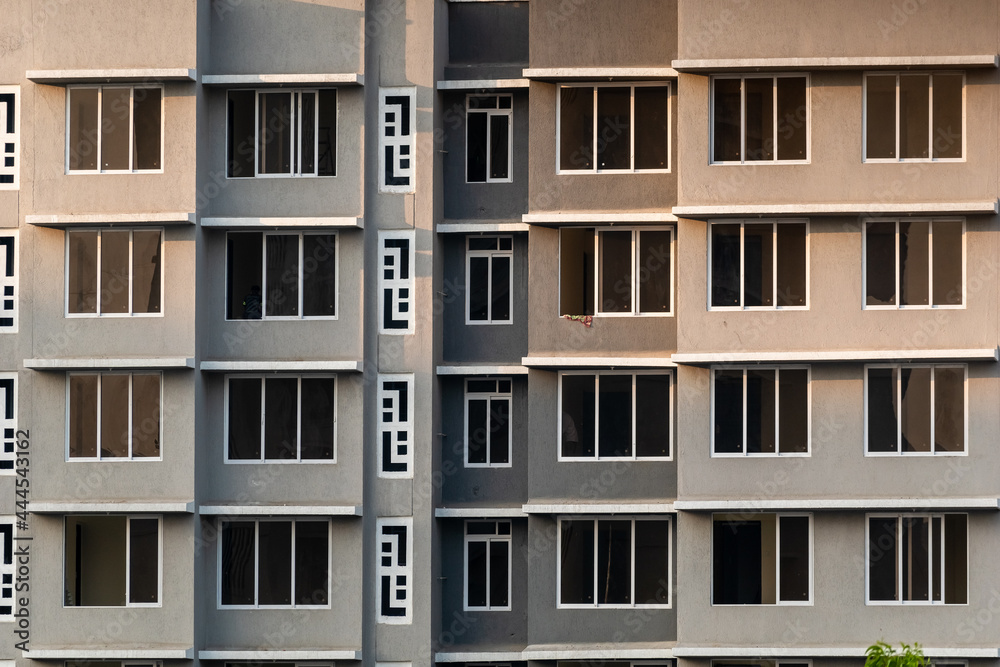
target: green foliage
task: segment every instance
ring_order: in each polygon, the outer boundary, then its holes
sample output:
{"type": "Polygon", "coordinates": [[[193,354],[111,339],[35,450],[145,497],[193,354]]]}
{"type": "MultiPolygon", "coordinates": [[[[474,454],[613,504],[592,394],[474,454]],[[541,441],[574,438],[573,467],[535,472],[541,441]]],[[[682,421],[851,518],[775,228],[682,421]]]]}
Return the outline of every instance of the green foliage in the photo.
{"type": "Polygon", "coordinates": [[[895,649],[881,640],[867,648],[865,667],[928,667],[930,663],[923,653],[918,642],[911,645],[901,643],[899,649],[895,649]]]}

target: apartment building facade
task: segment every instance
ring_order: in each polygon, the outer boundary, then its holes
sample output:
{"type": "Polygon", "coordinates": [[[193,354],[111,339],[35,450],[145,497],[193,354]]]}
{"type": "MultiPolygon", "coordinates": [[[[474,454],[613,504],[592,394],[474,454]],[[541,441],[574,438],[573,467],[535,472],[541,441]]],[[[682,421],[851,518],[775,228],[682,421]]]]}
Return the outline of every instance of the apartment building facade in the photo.
{"type": "Polygon", "coordinates": [[[1000,659],[993,553],[998,543],[1000,382],[997,372],[1000,4],[995,0],[809,3],[795,0],[175,0],[8,0],[0,26],[0,247],[0,393],[4,398],[4,449],[0,457],[0,615],[9,631],[0,659],[23,665],[276,667],[431,666],[835,667],[858,664],[875,640],[919,642],[936,663],[984,667],[1000,659]]]}

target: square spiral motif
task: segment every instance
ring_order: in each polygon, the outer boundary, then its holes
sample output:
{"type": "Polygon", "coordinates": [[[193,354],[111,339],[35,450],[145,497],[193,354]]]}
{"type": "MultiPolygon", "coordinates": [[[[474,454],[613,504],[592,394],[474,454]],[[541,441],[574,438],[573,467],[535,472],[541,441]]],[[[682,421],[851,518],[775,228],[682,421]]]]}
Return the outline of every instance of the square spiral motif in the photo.
{"type": "Polygon", "coordinates": [[[14,578],[16,567],[14,556],[14,516],[2,516],[0,520],[0,620],[13,620],[14,596],[14,578]]]}
{"type": "Polygon", "coordinates": [[[380,88],[379,111],[380,118],[379,149],[379,188],[380,192],[407,193],[414,191],[414,176],[415,88],[380,88]]]}
{"type": "Polygon", "coordinates": [[[411,593],[412,571],[412,518],[386,518],[378,519],[378,562],[377,566],[378,608],[378,622],[389,624],[409,624],[412,619],[412,602],[411,593]]]}
{"type": "Polygon", "coordinates": [[[18,262],[16,244],[17,238],[15,233],[7,233],[0,236],[0,289],[3,295],[0,301],[0,333],[17,333],[17,314],[18,262]]]}
{"type": "Polygon", "coordinates": [[[386,478],[412,478],[413,446],[413,377],[410,373],[400,375],[379,375],[378,383],[378,456],[379,476],[386,478]]]}
{"type": "Polygon", "coordinates": [[[388,334],[413,334],[414,320],[413,297],[414,287],[413,269],[414,257],[414,233],[410,231],[380,233],[379,309],[380,325],[379,333],[388,334]]]}
{"type": "Polygon", "coordinates": [[[16,456],[16,390],[17,373],[0,373],[0,429],[2,429],[2,450],[0,450],[0,475],[14,473],[16,456]]]}
{"type": "Polygon", "coordinates": [[[0,189],[17,189],[19,184],[19,86],[0,86],[0,189]]]}

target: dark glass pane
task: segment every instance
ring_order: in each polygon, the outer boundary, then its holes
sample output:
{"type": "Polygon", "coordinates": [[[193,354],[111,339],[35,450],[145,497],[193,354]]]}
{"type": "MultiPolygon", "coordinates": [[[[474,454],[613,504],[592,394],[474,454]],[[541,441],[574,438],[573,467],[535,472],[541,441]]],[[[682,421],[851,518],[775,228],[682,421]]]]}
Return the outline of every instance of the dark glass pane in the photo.
{"type": "Polygon", "coordinates": [[[595,245],[594,240],[595,230],[591,228],[576,229],[566,228],[560,230],[560,314],[579,315],[594,315],[595,264],[594,257],[595,245]]]}
{"type": "Polygon", "coordinates": [[[809,600],[810,584],[809,517],[778,517],[780,534],[779,547],[779,585],[781,602],[805,602],[809,600]]]}
{"type": "Polygon", "coordinates": [[[591,457],[595,455],[595,375],[563,375],[562,380],[561,450],[563,457],[591,457]]]}
{"type": "Polygon", "coordinates": [[[934,411],[935,451],[950,451],[955,452],[964,451],[965,431],[964,369],[960,367],[939,367],[934,368],[934,411]]]}
{"type": "Polygon", "coordinates": [[[771,369],[763,369],[749,368],[747,372],[747,423],[746,448],[748,453],[774,453],[776,448],[775,443],[776,428],[775,417],[775,371],[771,369]]]}
{"type": "Polygon", "coordinates": [[[510,399],[492,399],[490,403],[491,412],[490,417],[490,439],[489,456],[491,464],[506,464],[510,462],[510,399]]]}
{"type": "Polygon", "coordinates": [[[671,311],[671,250],[670,245],[671,231],[649,231],[643,230],[639,233],[639,248],[637,272],[636,278],[638,285],[639,311],[645,313],[665,313],[671,311]]]}
{"type": "Polygon", "coordinates": [[[667,87],[651,87],[639,86],[634,89],[635,127],[634,149],[636,170],[651,169],[668,169],[669,143],[668,109],[669,99],[667,87]]]}
{"type": "Polygon", "coordinates": [[[745,79],[744,83],[746,91],[746,161],[774,160],[774,102],[773,81],[770,77],[766,78],[749,77],[745,79]]]}
{"type": "Polygon", "coordinates": [[[161,309],[161,276],[160,231],[136,230],[133,235],[132,313],[159,313],[161,309]]]}
{"type": "Polygon", "coordinates": [[[599,376],[599,456],[604,457],[632,456],[632,375],[611,375],[607,374],[599,376]]]}
{"type": "Polygon", "coordinates": [[[492,261],[492,272],[491,281],[492,285],[491,304],[492,308],[491,319],[495,322],[502,322],[511,320],[511,294],[510,290],[511,272],[511,256],[493,256],[492,261]]]}
{"type": "Polygon", "coordinates": [[[919,222],[899,222],[899,250],[901,305],[929,305],[929,261],[930,222],[925,221],[919,222]]]}
{"type": "Polygon", "coordinates": [[[899,149],[901,158],[929,158],[928,144],[929,126],[929,105],[930,79],[929,75],[904,75],[899,76],[899,149]]]}
{"type": "Polygon", "coordinates": [[[308,317],[323,316],[331,317],[336,315],[336,236],[332,234],[321,235],[307,234],[303,236],[303,315],[308,317]]]}
{"type": "Polygon", "coordinates": [[[562,521],[560,525],[561,550],[560,557],[560,604],[594,604],[594,520],[577,520],[575,521],[562,521]]]}
{"type": "Polygon", "coordinates": [[[160,457],[160,373],[152,374],[136,374],[132,376],[132,457],[160,457]]]}
{"type": "Polygon", "coordinates": [[[602,170],[623,169],[631,169],[631,87],[597,87],[597,167],[602,170]]]}
{"type": "Polygon", "coordinates": [[[299,145],[301,165],[298,172],[304,175],[313,175],[316,171],[316,93],[301,93],[300,141],[299,145]]]}
{"type": "Polygon", "coordinates": [[[489,321],[489,270],[490,258],[486,256],[471,256],[469,260],[469,321],[489,321]]]}
{"type": "Polygon", "coordinates": [[[933,158],[938,159],[958,159],[962,158],[963,142],[963,75],[959,73],[935,73],[933,77],[933,158]]]}
{"type": "Polygon", "coordinates": [[[239,522],[223,522],[221,533],[221,604],[226,605],[253,605],[255,601],[255,524],[251,521],[241,521],[239,522]]]}
{"type": "Polygon", "coordinates": [[[489,543],[490,557],[490,579],[489,604],[493,607],[506,607],[509,603],[509,542],[504,540],[494,540],[489,543]]]}
{"type": "Polygon", "coordinates": [[[229,91],[228,96],[227,172],[228,177],[251,177],[255,175],[254,161],[255,147],[255,91],[229,91]]]}
{"type": "Polygon", "coordinates": [[[806,160],[807,152],[808,111],[806,97],[806,77],[778,77],[777,82],[777,160],[806,160]]]}
{"type": "Polygon", "coordinates": [[[491,179],[505,180],[509,178],[509,122],[510,118],[505,115],[491,115],[490,120],[490,154],[489,175],[491,179]]]}
{"type": "Polygon", "coordinates": [[[133,604],[155,604],[158,600],[159,576],[159,520],[131,518],[129,522],[129,602],[133,604]]]}
{"type": "Polygon", "coordinates": [[[69,120],[69,170],[97,170],[99,128],[98,109],[98,101],[99,93],[97,88],[75,88],[67,91],[70,99],[69,120]]]}
{"type": "Polygon", "coordinates": [[[931,580],[932,587],[931,599],[937,602],[941,602],[942,574],[942,563],[941,563],[943,528],[942,523],[942,518],[936,516],[931,518],[931,527],[929,557],[929,565],[931,573],[931,580]]]}
{"type": "Polygon", "coordinates": [[[778,376],[779,386],[779,421],[778,430],[779,452],[784,453],[805,453],[808,448],[808,371],[804,369],[781,369],[778,376]]]}
{"type": "Polygon", "coordinates": [[[632,231],[603,231],[599,233],[600,245],[600,277],[599,312],[630,312],[632,308],[632,231]]]}
{"type": "Polygon", "coordinates": [[[896,369],[886,368],[870,368],[867,372],[867,439],[869,452],[898,452],[898,434],[896,384],[896,369]]]}
{"type": "Polygon", "coordinates": [[[635,523],[635,550],[634,567],[635,589],[634,604],[668,604],[670,589],[669,548],[669,522],[665,520],[647,521],[638,519],[635,523]]]}
{"type": "Polygon", "coordinates": [[[97,457],[97,414],[98,374],[74,374],[69,376],[69,454],[71,458],[78,457],[97,457]]]}
{"type": "Polygon", "coordinates": [[[301,381],[302,390],[301,403],[301,459],[306,460],[333,460],[334,453],[335,378],[312,378],[304,377],[301,381]]]}
{"type": "Polygon", "coordinates": [[[318,156],[317,175],[322,176],[334,176],[336,172],[337,127],[337,92],[334,88],[327,90],[320,90],[318,94],[319,101],[318,122],[318,156]]]}
{"type": "Polygon", "coordinates": [[[933,304],[938,305],[961,305],[963,301],[962,281],[963,277],[962,226],[961,222],[935,222],[933,226],[933,304]]]}
{"type": "Polygon", "coordinates": [[[97,312],[97,288],[98,272],[97,268],[98,246],[98,232],[94,231],[68,232],[69,245],[68,280],[68,312],[93,314],[97,312]]]}
{"type": "Polygon", "coordinates": [[[228,413],[228,458],[234,460],[257,460],[261,458],[262,425],[261,402],[262,380],[258,378],[229,378],[228,413]]]}
{"type": "Polygon", "coordinates": [[[865,112],[866,158],[896,158],[896,75],[868,75],[866,79],[866,107],[865,112]]]}
{"type": "Polygon", "coordinates": [[[290,521],[259,521],[258,569],[258,605],[289,605],[292,601],[292,542],[291,537],[292,527],[290,521]]]}
{"type": "Polygon", "coordinates": [[[133,93],[133,102],[134,106],[133,117],[134,126],[133,147],[133,168],[137,170],[156,170],[161,168],[161,128],[162,90],[158,88],[136,88],[133,93]]]}
{"type": "Polygon", "coordinates": [[[711,292],[712,296],[711,305],[716,307],[740,305],[740,274],[741,268],[740,245],[740,224],[712,224],[711,229],[712,238],[711,255],[711,292]]]}
{"type": "Polygon", "coordinates": [[[902,517],[902,543],[904,550],[902,562],[903,601],[926,601],[930,600],[929,557],[929,537],[930,529],[928,517],[902,517]]]}
{"type": "Polygon", "coordinates": [[[714,453],[743,453],[743,370],[714,370],[714,453]]]}
{"type": "Polygon", "coordinates": [[[632,602],[631,591],[632,568],[631,547],[631,522],[627,520],[599,520],[598,525],[597,548],[597,604],[627,604],[632,602]]]}
{"type": "Polygon", "coordinates": [[[122,374],[103,374],[101,378],[101,458],[116,457],[129,457],[129,432],[128,428],[129,410],[129,376],[122,374]]]}
{"type": "Polygon", "coordinates": [[[467,436],[468,462],[472,464],[486,464],[488,455],[488,426],[487,422],[488,404],[487,399],[470,399],[468,403],[468,431],[467,436]]]}
{"type": "Polygon", "coordinates": [[[741,161],[741,79],[714,79],[713,84],[714,91],[713,126],[713,161],[717,162],[726,161],[741,161]]]}
{"type": "Polygon", "coordinates": [[[636,439],[636,457],[665,457],[670,455],[670,376],[639,374],[636,378],[636,415],[635,419],[636,439]]]}
{"type": "Polygon", "coordinates": [[[106,88],[102,88],[101,111],[101,154],[102,170],[130,170],[130,156],[129,152],[130,132],[131,89],[127,88],[106,88]]]}
{"type": "Polygon", "coordinates": [[[744,306],[773,306],[773,275],[774,267],[773,224],[744,224],[744,306]]]}
{"type": "Polygon", "coordinates": [[[298,378],[267,378],[264,383],[265,390],[264,425],[264,451],[266,460],[285,459],[295,459],[297,451],[298,378]]]}
{"type": "Polygon", "coordinates": [[[778,307],[806,305],[806,225],[802,223],[776,224],[777,236],[777,282],[776,297],[778,307]]]}
{"type": "Polygon", "coordinates": [[[559,126],[560,170],[590,170],[594,168],[593,156],[594,132],[594,89],[590,87],[562,87],[560,91],[560,121],[559,126]]]}
{"type": "Polygon", "coordinates": [[[901,368],[901,385],[902,399],[900,415],[901,421],[902,451],[931,452],[931,368],[901,368]]]}
{"type": "Polygon", "coordinates": [[[477,540],[467,542],[467,604],[471,607],[486,607],[488,603],[487,594],[487,578],[488,574],[487,561],[487,541],[477,540]]]}
{"type": "Polygon", "coordinates": [[[498,249],[498,244],[499,238],[494,236],[477,236],[473,237],[468,237],[468,250],[494,250],[498,249]]]}
{"type": "Polygon", "coordinates": [[[227,238],[227,319],[260,319],[263,313],[262,292],[262,263],[263,254],[261,233],[230,233],[227,238]]]}
{"type": "Polygon", "coordinates": [[[325,521],[296,521],[295,529],[295,605],[325,605],[329,603],[328,587],[329,555],[329,523],[325,521]]]}
{"type": "Polygon", "coordinates": [[[712,600],[713,604],[762,604],[762,578],[761,574],[762,560],[761,521],[722,520],[716,519],[713,523],[713,544],[712,551],[713,565],[712,600]]]}
{"type": "Polygon", "coordinates": [[[299,239],[298,234],[266,235],[266,299],[265,314],[270,317],[298,316],[299,248],[299,239]]]}
{"type": "Polygon", "coordinates": [[[488,117],[487,113],[470,111],[467,115],[467,154],[466,158],[467,182],[486,182],[487,172],[487,139],[488,131],[487,127],[488,117]]]}
{"type": "Polygon", "coordinates": [[[261,92],[259,96],[258,133],[258,170],[260,174],[291,174],[293,128],[292,127],[291,94],[283,92],[261,92]]]}
{"type": "Polygon", "coordinates": [[[100,237],[101,271],[101,288],[100,309],[102,313],[128,313],[130,304],[129,291],[130,276],[129,267],[129,254],[130,233],[126,231],[119,231],[103,230],[100,237]]]}
{"type": "Polygon", "coordinates": [[[967,516],[963,514],[947,514],[944,518],[944,603],[949,604],[968,604],[968,555],[967,516]]]}
{"type": "Polygon", "coordinates": [[[895,222],[882,222],[880,223],[867,223],[865,244],[866,288],[866,305],[896,305],[896,259],[895,222]]]}
{"type": "Polygon", "coordinates": [[[871,517],[869,521],[869,599],[873,601],[887,601],[898,600],[897,593],[897,519],[893,517],[871,517]]]}

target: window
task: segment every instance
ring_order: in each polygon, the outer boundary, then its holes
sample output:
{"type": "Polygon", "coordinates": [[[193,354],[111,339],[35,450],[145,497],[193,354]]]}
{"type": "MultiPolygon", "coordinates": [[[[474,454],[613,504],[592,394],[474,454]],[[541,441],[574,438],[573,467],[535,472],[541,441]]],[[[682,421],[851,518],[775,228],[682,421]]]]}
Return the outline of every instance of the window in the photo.
{"type": "Polygon", "coordinates": [[[512,266],[513,256],[513,239],[509,236],[469,236],[467,240],[466,264],[467,324],[512,324],[512,304],[513,282],[512,266]]]}
{"type": "Polygon", "coordinates": [[[19,153],[20,101],[20,87],[16,86],[0,86],[0,150],[0,157],[0,190],[16,190],[19,186],[20,157],[19,153]]]}
{"type": "Polygon", "coordinates": [[[864,160],[869,161],[927,160],[962,160],[964,153],[964,98],[965,74],[960,72],[912,73],[881,73],[866,74],[864,81],[864,160]]]}
{"type": "Polygon", "coordinates": [[[103,230],[67,231],[66,308],[68,315],[90,315],[105,316],[161,314],[162,274],[162,230],[154,229],[118,230],[103,230]]]}
{"type": "Polygon", "coordinates": [[[152,606],[158,605],[160,600],[161,558],[160,518],[156,517],[138,516],[67,516],[65,520],[64,607],[152,606]]]}
{"type": "Polygon", "coordinates": [[[809,398],[809,369],[805,367],[789,367],[771,368],[754,366],[747,368],[717,368],[713,370],[713,455],[768,455],[807,454],[809,450],[810,403],[809,398]]]}
{"type": "Polygon", "coordinates": [[[227,238],[227,319],[276,319],[335,318],[337,293],[336,257],[337,253],[336,233],[284,233],[230,232],[227,238]]]}
{"type": "Polygon", "coordinates": [[[808,77],[800,74],[721,76],[712,78],[712,163],[727,163],[807,161],[809,140],[808,77]]]}
{"type": "Polygon", "coordinates": [[[712,667],[813,667],[812,660],[780,660],[758,659],[750,660],[746,659],[738,660],[712,660],[712,667]]]}
{"type": "Polygon", "coordinates": [[[888,365],[866,367],[866,452],[873,455],[886,454],[962,454],[966,452],[967,430],[967,411],[966,389],[967,365],[888,365]]]}
{"type": "Polygon", "coordinates": [[[926,308],[961,307],[964,303],[965,249],[965,224],[963,220],[908,220],[869,221],[865,223],[864,249],[865,259],[865,308],[895,308],[922,307],[926,308]]]}
{"type": "Polygon", "coordinates": [[[251,608],[258,607],[329,607],[330,535],[330,522],[326,520],[263,520],[220,521],[221,543],[219,564],[220,582],[220,606],[251,608]]]}
{"type": "Polygon", "coordinates": [[[810,604],[812,591],[812,536],[810,515],[767,514],[744,514],[739,515],[717,514],[713,516],[713,570],[712,603],[717,605],[810,604]]]}
{"type": "Polygon", "coordinates": [[[670,455],[672,409],[671,398],[671,375],[667,373],[644,373],[626,374],[606,372],[589,373],[568,372],[560,374],[560,460],[573,459],[639,458],[668,459],[670,455]]]}
{"type": "Polygon", "coordinates": [[[129,172],[162,170],[162,115],[163,89],[158,87],[101,86],[97,87],[72,87],[67,90],[67,134],[69,141],[67,148],[67,167],[69,172],[129,172]]]}
{"type": "Polygon", "coordinates": [[[64,663],[65,667],[162,667],[162,661],[122,661],[114,660],[110,661],[102,660],[92,660],[88,659],[81,661],[67,661],[64,663]]]}
{"type": "Polygon", "coordinates": [[[511,566],[511,523],[507,521],[466,521],[465,526],[465,610],[507,611],[511,609],[510,596],[511,566]]]}
{"type": "Polygon", "coordinates": [[[557,173],[574,172],[588,172],[592,173],[654,171],[665,172],[669,170],[669,105],[670,89],[667,83],[656,84],[564,86],[558,88],[557,109],[558,160],[557,173]]]}
{"type": "Polygon", "coordinates": [[[745,221],[728,221],[711,224],[710,303],[711,308],[807,308],[808,272],[808,222],[745,221]]]}
{"type": "Polygon", "coordinates": [[[868,562],[867,567],[867,604],[966,604],[968,600],[968,545],[967,514],[901,514],[897,515],[868,515],[867,523],[868,562]]]}
{"type": "Polygon", "coordinates": [[[507,94],[485,96],[469,95],[466,102],[467,124],[467,150],[466,159],[467,183],[512,183],[512,96],[507,94]]]}
{"type": "Polygon", "coordinates": [[[466,383],[465,404],[466,426],[466,467],[511,467],[511,417],[512,383],[510,379],[468,379],[466,383]]]}
{"type": "Polygon", "coordinates": [[[336,395],[336,378],[331,376],[291,376],[269,375],[265,377],[231,376],[227,378],[227,462],[333,462],[335,457],[336,395]]]}
{"type": "Polygon", "coordinates": [[[640,315],[672,316],[672,229],[568,228],[560,230],[560,314],[615,316],[640,315]]]}
{"type": "Polygon", "coordinates": [[[273,176],[335,176],[337,129],[337,89],[315,90],[231,90],[228,96],[227,176],[233,178],[273,176]]]}
{"type": "Polygon", "coordinates": [[[595,606],[622,607],[671,606],[670,565],[670,519],[582,519],[563,519],[559,521],[559,561],[558,566],[559,594],[558,607],[591,607],[595,606]]]}
{"type": "Polygon", "coordinates": [[[156,459],[161,458],[161,373],[70,373],[68,380],[68,456],[70,460],[133,460],[156,459]]]}

